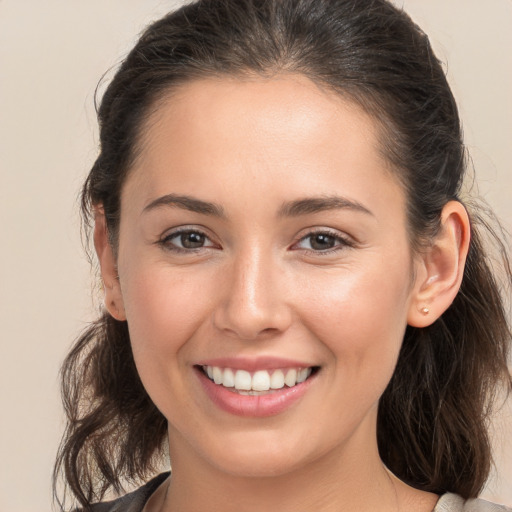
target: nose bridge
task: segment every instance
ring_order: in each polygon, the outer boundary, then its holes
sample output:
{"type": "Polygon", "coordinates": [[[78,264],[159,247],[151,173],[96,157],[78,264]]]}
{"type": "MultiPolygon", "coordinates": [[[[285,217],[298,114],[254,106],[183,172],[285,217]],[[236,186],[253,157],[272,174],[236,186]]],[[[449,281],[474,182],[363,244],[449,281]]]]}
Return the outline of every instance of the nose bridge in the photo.
{"type": "Polygon", "coordinates": [[[278,265],[273,254],[269,251],[255,244],[234,257],[231,263],[230,272],[226,274],[227,283],[226,294],[216,313],[216,326],[244,339],[254,339],[264,334],[274,333],[285,330],[290,320],[290,312],[282,294],[283,290],[280,284],[278,265]]]}

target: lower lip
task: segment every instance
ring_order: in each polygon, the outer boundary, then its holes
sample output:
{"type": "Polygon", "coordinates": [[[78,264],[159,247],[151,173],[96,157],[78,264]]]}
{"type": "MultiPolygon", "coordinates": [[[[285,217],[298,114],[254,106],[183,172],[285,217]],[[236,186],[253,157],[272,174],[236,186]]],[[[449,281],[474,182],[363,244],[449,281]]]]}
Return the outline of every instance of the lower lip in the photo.
{"type": "Polygon", "coordinates": [[[255,395],[243,395],[233,391],[221,385],[217,385],[206,376],[201,369],[196,368],[199,379],[206,393],[209,397],[218,407],[227,412],[238,416],[251,417],[266,417],[276,415],[286,410],[302,398],[310,386],[316,375],[311,376],[307,380],[292,387],[286,387],[279,390],[273,390],[267,394],[255,395]]]}

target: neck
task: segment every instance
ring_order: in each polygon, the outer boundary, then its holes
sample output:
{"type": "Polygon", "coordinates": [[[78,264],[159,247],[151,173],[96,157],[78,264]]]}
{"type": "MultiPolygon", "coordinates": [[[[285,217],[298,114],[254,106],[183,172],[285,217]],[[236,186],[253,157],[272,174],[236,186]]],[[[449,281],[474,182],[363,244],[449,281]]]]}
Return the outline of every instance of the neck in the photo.
{"type": "Polygon", "coordinates": [[[247,512],[259,512],[263,510],[278,510],[282,512],[295,512],[299,510],[313,510],[317,512],[374,511],[395,511],[400,510],[395,479],[391,477],[379,457],[375,436],[369,441],[366,431],[359,442],[357,432],[351,441],[284,474],[260,477],[244,476],[220,470],[196,455],[191,447],[173,434],[170,444],[172,448],[172,477],[166,493],[162,497],[159,512],[194,512],[201,509],[228,512],[243,510],[247,512]]]}

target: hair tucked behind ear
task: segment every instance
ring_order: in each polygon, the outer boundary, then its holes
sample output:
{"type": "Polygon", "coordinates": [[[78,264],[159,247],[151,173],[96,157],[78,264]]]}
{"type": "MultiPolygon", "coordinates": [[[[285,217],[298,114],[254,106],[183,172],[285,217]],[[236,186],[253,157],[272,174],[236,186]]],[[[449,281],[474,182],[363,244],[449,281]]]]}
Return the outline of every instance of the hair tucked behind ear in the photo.
{"type": "MultiPolygon", "coordinates": [[[[395,372],[380,402],[377,431],[381,456],[391,470],[413,486],[440,494],[451,490],[467,498],[477,496],[488,478],[491,462],[491,450],[488,434],[488,423],[497,393],[496,383],[502,381],[506,391],[510,390],[511,383],[506,364],[510,334],[498,286],[493,276],[492,263],[485,257],[478,229],[484,226],[483,220],[473,215],[472,239],[460,291],[450,308],[431,326],[419,330],[408,326],[395,372]]],[[[508,267],[506,248],[495,238],[499,249],[508,267]]],[[[506,278],[510,280],[510,268],[506,269],[506,278]]]]}
{"type": "MultiPolygon", "coordinates": [[[[380,123],[382,152],[390,162],[406,192],[410,238],[414,251],[422,251],[438,228],[441,212],[447,201],[459,199],[466,164],[457,107],[441,67],[421,30],[402,12],[384,0],[203,0],[186,6],[151,25],[122,64],[103,96],[99,110],[101,151],[84,185],[82,196],[83,221],[90,228],[93,206],[103,205],[111,243],[116,250],[120,211],[120,191],[137,153],[144,126],[163,95],[177,86],[199,77],[253,75],[270,77],[280,73],[300,73],[325,87],[358,103],[380,123]]],[[[459,295],[442,317],[427,329],[407,329],[395,373],[381,400],[378,419],[378,440],[382,459],[397,476],[416,488],[439,493],[449,490],[471,498],[479,492],[487,477],[491,461],[486,422],[498,383],[503,381],[508,391],[511,385],[507,361],[510,333],[500,289],[507,294],[512,277],[506,251],[492,231],[473,208],[470,250],[459,295]],[[486,233],[499,242],[496,262],[484,250],[481,236],[486,233]],[[497,263],[501,261],[502,274],[497,282],[497,263]]],[[[83,507],[102,497],[108,488],[119,490],[123,481],[143,479],[149,474],[166,438],[166,422],[143,389],[133,361],[127,325],[104,315],[81,336],[63,364],[63,393],[68,422],[54,474],[63,472],[69,488],[83,507]]]]}

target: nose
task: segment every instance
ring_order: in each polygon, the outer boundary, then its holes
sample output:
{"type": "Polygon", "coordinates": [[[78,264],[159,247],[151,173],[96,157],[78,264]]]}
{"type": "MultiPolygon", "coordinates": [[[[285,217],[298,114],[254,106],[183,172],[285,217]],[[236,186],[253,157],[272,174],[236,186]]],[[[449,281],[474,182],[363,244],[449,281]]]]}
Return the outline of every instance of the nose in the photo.
{"type": "Polygon", "coordinates": [[[284,295],[283,274],[269,256],[257,251],[253,251],[232,261],[230,271],[226,273],[222,295],[214,313],[214,322],[216,327],[226,333],[244,340],[254,340],[278,334],[285,331],[291,323],[292,313],[284,295]]]}

